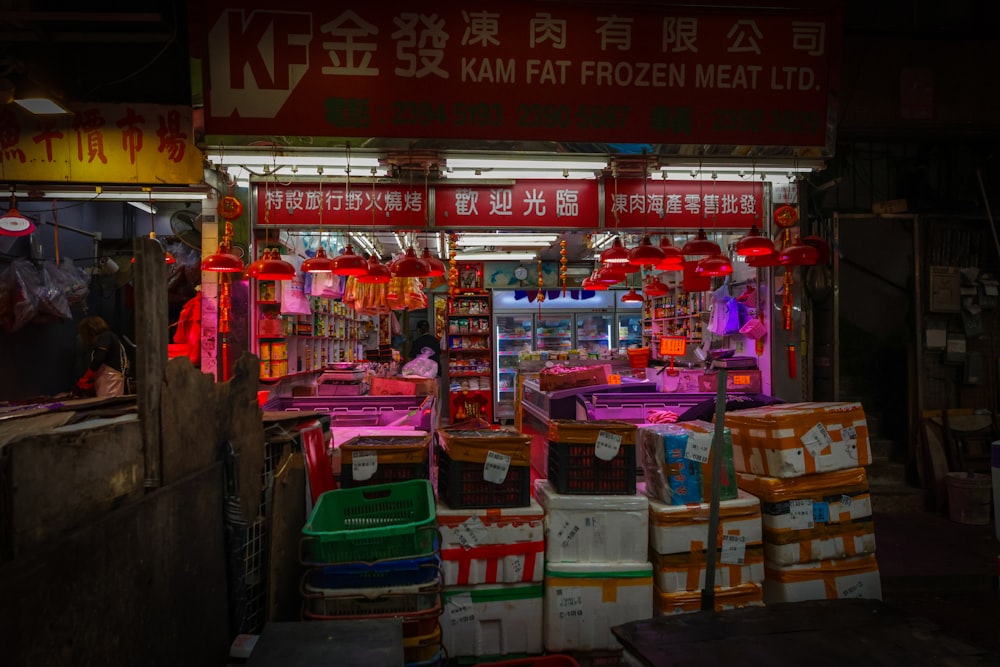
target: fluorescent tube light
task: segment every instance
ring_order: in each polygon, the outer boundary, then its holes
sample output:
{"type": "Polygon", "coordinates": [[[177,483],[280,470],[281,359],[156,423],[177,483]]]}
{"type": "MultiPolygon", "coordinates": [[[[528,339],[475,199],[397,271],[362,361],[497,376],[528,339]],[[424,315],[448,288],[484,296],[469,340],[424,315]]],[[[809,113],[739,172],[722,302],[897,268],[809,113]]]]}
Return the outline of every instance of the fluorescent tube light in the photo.
{"type": "Polygon", "coordinates": [[[35,115],[71,115],[71,111],[49,98],[25,98],[21,99],[15,99],[14,102],[29,112],[35,115]]]}
{"type": "Polygon", "coordinates": [[[53,189],[22,191],[15,193],[18,198],[30,199],[45,198],[70,200],[134,202],[140,199],[152,199],[159,202],[168,201],[200,201],[208,198],[209,194],[207,190],[175,188],[168,190],[153,189],[151,195],[148,190],[111,190],[100,187],[88,190],[53,189]]]}
{"type": "Polygon", "coordinates": [[[536,253],[530,252],[501,252],[497,252],[465,253],[456,253],[455,261],[524,261],[537,259],[536,253]]]}
{"type": "Polygon", "coordinates": [[[542,236],[536,237],[517,235],[496,234],[484,236],[476,235],[459,235],[455,244],[460,247],[492,246],[497,247],[535,247],[546,248],[553,244],[557,238],[554,234],[549,237],[542,236]]]}
{"type": "Polygon", "coordinates": [[[443,172],[441,175],[453,180],[467,179],[474,180],[481,180],[485,179],[494,180],[543,179],[558,180],[562,179],[573,180],[594,179],[598,178],[597,171],[563,170],[553,167],[546,170],[491,170],[487,169],[467,170],[453,170],[449,172],[443,172]]]}
{"type": "Polygon", "coordinates": [[[132,206],[146,213],[151,214],[155,214],[157,210],[156,206],[144,202],[134,201],[128,201],[127,203],[132,206]]]}
{"type": "MultiPolygon", "coordinates": [[[[269,152],[261,151],[210,151],[206,152],[209,160],[216,165],[227,165],[279,167],[346,167],[348,163],[347,156],[333,153],[290,153],[286,155],[275,155],[269,152]]],[[[364,168],[379,167],[379,157],[352,154],[350,160],[350,167],[364,168]]]]}
{"type": "Polygon", "coordinates": [[[554,158],[521,159],[517,158],[506,159],[502,158],[447,158],[446,167],[450,169],[479,169],[484,171],[488,169],[509,170],[589,170],[593,171],[606,169],[607,165],[607,160],[564,159],[554,158]]]}

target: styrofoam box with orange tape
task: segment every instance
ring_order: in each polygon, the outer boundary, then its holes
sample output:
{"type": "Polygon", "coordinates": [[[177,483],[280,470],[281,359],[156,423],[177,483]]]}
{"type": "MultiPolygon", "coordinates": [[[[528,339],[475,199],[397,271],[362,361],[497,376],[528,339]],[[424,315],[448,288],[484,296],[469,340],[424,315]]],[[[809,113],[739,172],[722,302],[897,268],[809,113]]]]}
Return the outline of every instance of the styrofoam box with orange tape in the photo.
{"type": "MultiPolygon", "coordinates": [[[[704,550],[707,544],[710,509],[710,503],[679,505],[669,505],[658,500],[649,498],[649,529],[651,550],[659,554],[673,554],[704,550]]],[[[719,528],[717,538],[721,546],[721,535],[729,534],[742,536],[747,547],[762,544],[762,520],[759,499],[746,491],[739,491],[738,497],[731,500],[722,500],[719,504],[719,528]]]]}
{"type": "Polygon", "coordinates": [[[529,507],[500,509],[452,509],[440,498],[437,502],[436,515],[441,537],[441,563],[445,586],[480,584],[542,582],[544,574],[544,509],[533,499],[529,507]]]}
{"type": "MultiPolygon", "coordinates": [[[[751,606],[763,606],[763,589],[760,583],[748,583],[737,586],[731,587],[714,587],[714,610],[719,612],[727,610],[751,606]]],[[[670,593],[655,589],[655,607],[658,615],[671,615],[685,613],[693,613],[701,610],[701,591],[686,591],[670,593]]]]}
{"type": "MultiPolygon", "coordinates": [[[[653,554],[654,579],[657,589],[665,593],[672,593],[686,591],[699,591],[705,587],[707,564],[707,551],[693,551],[687,553],[666,555],[660,554],[653,554]]],[[[725,552],[732,557],[726,557],[721,549],[717,550],[714,568],[716,587],[733,587],[748,583],[762,583],[764,579],[764,553],[761,544],[741,551],[737,559],[735,552],[725,552]]]]}
{"type": "Polygon", "coordinates": [[[645,562],[648,557],[648,498],[643,495],[583,495],[559,494],[547,480],[537,480],[535,484],[535,496],[545,511],[546,562],[645,562]]]}
{"type": "Polygon", "coordinates": [[[726,412],[725,423],[732,432],[734,463],[736,471],[781,478],[786,478],[863,466],[872,462],[867,422],[861,404],[854,402],[811,402],[807,403],[783,404],[726,412]]]}
{"type": "Polygon", "coordinates": [[[651,618],[653,609],[653,581],[652,566],[649,562],[585,563],[550,563],[546,565],[544,610],[544,644],[547,651],[592,650],[618,649],[620,645],[611,632],[612,627],[633,621],[651,618]]]}
{"type": "Polygon", "coordinates": [[[464,587],[446,587],[442,594],[444,608],[441,619],[442,643],[449,657],[527,654],[540,654],[543,649],[543,600],[544,588],[541,583],[519,584],[480,585],[464,587]]]}
{"type": "Polygon", "coordinates": [[[783,479],[738,473],[737,480],[741,488],[760,498],[764,536],[765,556],[769,561],[782,565],[855,556],[876,551],[871,499],[865,470],[861,467],[795,478],[783,479]]]}
{"type": "Polygon", "coordinates": [[[882,599],[881,586],[877,562],[873,553],[855,557],[782,566],[771,563],[765,563],[764,599],[766,604],[812,600],[852,598],[882,599]]]}

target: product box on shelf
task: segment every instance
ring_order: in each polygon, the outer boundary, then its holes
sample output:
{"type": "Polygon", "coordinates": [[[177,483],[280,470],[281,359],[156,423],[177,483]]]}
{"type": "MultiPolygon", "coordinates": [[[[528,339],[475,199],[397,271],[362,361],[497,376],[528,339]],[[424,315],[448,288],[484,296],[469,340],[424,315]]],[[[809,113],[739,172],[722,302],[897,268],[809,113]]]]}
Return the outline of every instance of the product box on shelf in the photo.
{"type": "Polygon", "coordinates": [[[535,497],[545,510],[546,562],[646,562],[648,558],[649,522],[648,498],[642,495],[571,495],[558,493],[547,480],[537,480],[535,484],[535,497]]]}
{"type": "Polygon", "coordinates": [[[452,509],[519,507],[529,506],[531,493],[530,470],[530,436],[508,429],[455,430],[443,429],[438,432],[438,445],[435,450],[438,478],[438,494],[452,509]]]}
{"type": "MultiPolygon", "coordinates": [[[[721,612],[726,610],[753,606],[763,606],[763,586],[759,583],[748,583],[732,587],[715,587],[714,592],[714,611],[721,612]]],[[[669,615],[685,613],[694,613],[701,610],[702,599],[702,591],[684,591],[669,593],[655,589],[655,606],[658,615],[669,615]]]]}
{"type": "MultiPolygon", "coordinates": [[[[649,501],[649,519],[650,547],[653,552],[660,554],[673,554],[704,550],[708,542],[708,530],[710,511],[710,503],[679,505],[669,505],[651,497],[649,501]]],[[[719,524],[716,543],[721,549],[724,535],[739,536],[747,548],[762,545],[762,520],[760,502],[756,497],[744,491],[740,491],[736,499],[719,501],[719,524]]]]}
{"type": "Polygon", "coordinates": [[[870,493],[865,470],[861,467],[838,471],[785,479],[738,473],[737,477],[740,487],[760,498],[765,554],[769,561],[782,565],[855,556],[875,552],[875,537],[870,493]]]}
{"type": "Polygon", "coordinates": [[[544,573],[544,509],[532,499],[528,507],[500,509],[451,509],[444,500],[438,499],[436,511],[441,541],[441,568],[446,586],[485,584],[542,582],[544,573]]]}
{"type": "MultiPolygon", "coordinates": [[[[705,587],[707,566],[707,552],[703,550],[693,550],[689,552],[676,554],[652,554],[652,563],[654,570],[654,579],[657,589],[665,593],[672,593],[686,591],[699,591],[705,587]]],[[[751,583],[761,584],[764,579],[764,557],[763,546],[759,545],[749,547],[741,546],[739,550],[717,549],[714,567],[716,587],[733,587],[751,583]]]]}
{"type": "Polygon", "coordinates": [[[812,600],[851,598],[882,599],[882,593],[878,566],[874,553],[854,557],[781,566],[769,562],[765,563],[764,600],[766,604],[812,600]]]}
{"type": "Polygon", "coordinates": [[[414,431],[412,435],[358,435],[340,445],[340,466],[339,479],[344,488],[366,485],[404,481],[412,479],[429,479],[429,453],[431,437],[427,433],[414,431]]]}
{"type": "Polygon", "coordinates": [[[725,422],[732,432],[734,459],[736,471],[781,478],[786,478],[869,465],[872,460],[867,422],[861,404],[854,402],[810,402],[790,404],[781,404],[726,412],[725,422]]]}
{"type": "Polygon", "coordinates": [[[653,586],[652,567],[648,562],[562,563],[547,562],[545,577],[545,608],[544,639],[545,649],[549,651],[584,651],[616,649],[620,646],[611,631],[612,627],[633,621],[651,618],[653,610],[653,586]]]}
{"type": "Polygon", "coordinates": [[[542,653],[543,647],[543,585],[539,583],[506,584],[448,587],[443,591],[442,643],[449,657],[521,655],[542,653]]]}
{"type": "Polygon", "coordinates": [[[574,420],[553,419],[549,421],[547,474],[549,482],[559,493],[578,494],[615,494],[630,495],[636,492],[636,426],[628,422],[613,420],[578,421],[574,420]]]}

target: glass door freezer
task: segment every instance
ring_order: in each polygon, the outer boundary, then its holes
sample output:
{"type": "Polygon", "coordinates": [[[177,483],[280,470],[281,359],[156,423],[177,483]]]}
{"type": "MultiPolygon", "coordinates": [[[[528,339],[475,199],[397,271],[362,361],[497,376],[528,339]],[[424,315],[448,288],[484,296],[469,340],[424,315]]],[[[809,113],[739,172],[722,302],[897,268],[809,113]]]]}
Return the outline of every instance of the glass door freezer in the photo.
{"type": "Polygon", "coordinates": [[[522,352],[530,352],[533,348],[533,315],[529,312],[513,314],[499,314],[494,317],[495,354],[494,365],[496,376],[494,380],[494,419],[498,421],[515,419],[515,396],[517,385],[519,360],[522,352]]]}

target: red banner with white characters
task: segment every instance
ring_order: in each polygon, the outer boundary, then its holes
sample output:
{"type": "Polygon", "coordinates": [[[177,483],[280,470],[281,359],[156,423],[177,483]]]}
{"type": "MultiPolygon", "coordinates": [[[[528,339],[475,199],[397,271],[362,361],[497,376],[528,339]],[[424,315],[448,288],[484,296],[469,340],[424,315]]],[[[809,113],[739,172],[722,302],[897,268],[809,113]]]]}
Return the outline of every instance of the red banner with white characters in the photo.
{"type": "Polygon", "coordinates": [[[443,184],[434,187],[435,226],[442,228],[531,229],[543,228],[568,229],[596,229],[599,225],[598,180],[530,180],[517,182],[511,185],[471,185],[451,186],[443,184]]]}
{"type": "Polygon", "coordinates": [[[257,225],[293,226],[386,227],[397,229],[416,229],[425,228],[428,205],[425,190],[399,185],[380,185],[360,184],[347,190],[343,184],[325,185],[320,189],[319,183],[296,183],[292,184],[269,184],[257,187],[257,202],[258,206],[257,225]]]}
{"type": "Polygon", "coordinates": [[[763,183],[754,181],[740,182],[714,181],[706,179],[676,180],[648,180],[644,187],[642,179],[605,180],[605,229],[674,228],[749,228],[753,223],[761,227],[764,214],[763,183]]]}
{"type": "Polygon", "coordinates": [[[841,34],[838,2],[816,4],[817,9],[779,0],[762,7],[659,6],[635,2],[580,3],[489,0],[479,3],[333,3],[310,0],[284,5],[274,0],[191,0],[191,50],[202,68],[205,131],[211,135],[435,138],[577,142],[755,145],[827,147],[832,140],[828,133],[838,81],[841,34]]]}

